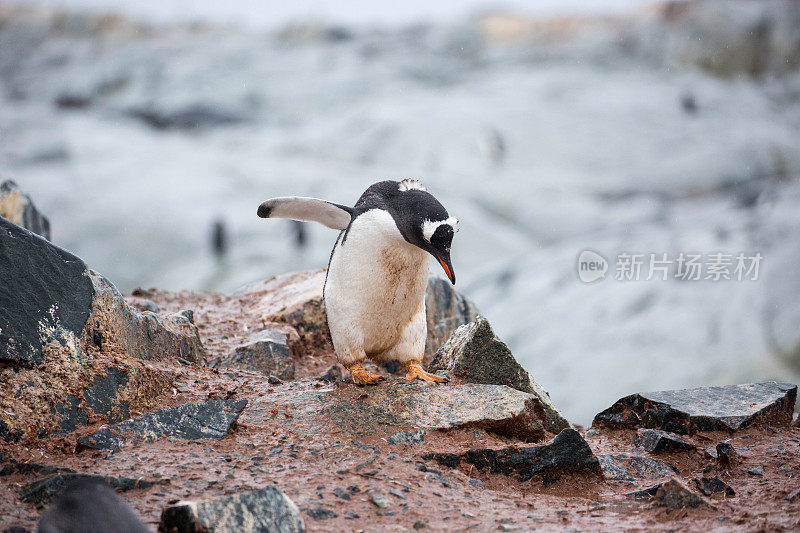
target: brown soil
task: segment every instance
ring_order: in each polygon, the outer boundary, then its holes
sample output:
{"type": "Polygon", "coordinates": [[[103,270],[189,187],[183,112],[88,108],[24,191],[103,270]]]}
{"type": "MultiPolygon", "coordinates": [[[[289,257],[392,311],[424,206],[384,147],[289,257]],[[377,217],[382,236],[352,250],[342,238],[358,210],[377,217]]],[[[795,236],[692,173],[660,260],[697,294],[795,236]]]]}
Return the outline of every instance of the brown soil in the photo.
{"type": "MultiPolygon", "coordinates": [[[[712,506],[671,511],[647,501],[628,498],[624,494],[660,480],[628,482],[571,477],[545,487],[539,479],[523,482],[504,476],[483,474],[469,468],[450,470],[420,458],[429,451],[459,451],[479,447],[502,447],[522,444],[475,429],[425,432],[425,442],[411,446],[388,444],[386,436],[403,428],[385,427],[359,440],[345,434],[297,435],[285,431],[279,420],[292,412],[278,410],[256,427],[238,426],[233,433],[220,440],[187,441],[167,438],[151,443],[128,447],[114,453],[76,449],[76,438],[99,428],[100,421],[68,436],[0,445],[0,452],[19,461],[65,466],[83,472],[118,476],[169,479],[169,484],[131,491],[123,495],[155,531],[162,507],[177,500],[212,498],[274,483],[300,506],[308,531],[385,531],[391,526],[400,532],[424,525],[429,530],[497,531],[504,524],[526,531],[535,529],[614,530],[693,530],[782,531],[800,529],[800,495],[790,502],[783,498],[800,487],[800,428],[759,426],[737,433],[732,440],[740,461],[727,469],[712,468],[705,475],[718,476],[736,490],[735,498],[711,497],[712,506]],[[387,497],[390,506],[382,510],[371,500],[376,493],[387,497]],[[764,468],[762,477],[747,473],[756,466],[764,468]]],[[[213,398],[256,398],[325,385],[314,378],[335,363],[329,348],[299,355],[296,382],[274,386],[258,373],[165,362],[159,367],[175,374],[174,386],[157,399],[162,407],[213,398]]],[[[157,303],[165,313],[191,308],[209,358],[230,352],[261,327],[265,304],[258,294],[233,295],[147,290],[136,293],[157,303]]],[[[18,501],[18,489],[36,477],[14,474],[0,478],[0,532],[15,524],[34,529],[40,510],[18,501]]],[[[632,430],[603,430],[586,438],[596,454],[635,453],[632,430]]],[[[699,450],[653,456],[677,466],[679,476],[689,487],[712,461],[699,450]]],[[[702,450],[732,436],[708,433],[686,438],[702,450]]],[[[369,368],[387,375],[383,369],[369,368]]]]}

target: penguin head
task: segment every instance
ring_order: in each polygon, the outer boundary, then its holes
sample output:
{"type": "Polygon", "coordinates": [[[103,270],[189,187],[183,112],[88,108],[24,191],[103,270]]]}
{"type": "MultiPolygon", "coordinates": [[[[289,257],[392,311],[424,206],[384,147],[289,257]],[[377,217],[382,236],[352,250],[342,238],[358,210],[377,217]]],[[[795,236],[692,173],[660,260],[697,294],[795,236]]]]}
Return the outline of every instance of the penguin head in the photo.
{"type": "Polygon", "coordinates": [[[450,252],[453,236],[458,230],[458,219],[450,216],[444,206],[416,180],[406,179],[400,182],[388,181],[375,184],[366,191],[357,205],[362,204],[366,207],[378,207],[388,211],[394,220],[396,226],[405,241],[429,253],[439,262],[450,281],[455,285],[455,276],[451,261],[450,252]]]}

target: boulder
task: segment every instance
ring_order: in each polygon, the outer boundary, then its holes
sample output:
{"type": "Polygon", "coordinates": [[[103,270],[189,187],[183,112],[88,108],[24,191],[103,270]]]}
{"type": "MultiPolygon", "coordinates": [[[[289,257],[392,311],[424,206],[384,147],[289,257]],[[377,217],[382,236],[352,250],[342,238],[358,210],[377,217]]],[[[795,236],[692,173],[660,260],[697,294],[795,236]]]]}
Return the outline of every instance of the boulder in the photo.
{"type": "Polygon", "coordinates": [[[42,214],[38,211],[30,197],[22,192],[14,181],[8,180],[0,181],[0,216],[13,223],[29,230],[48,240],[51,240],[50,224],[49,220],[42,214]]]}
{"type": "Polygon", "coordinates": [[[514,476],[520,481],[527,481],[536,476],[541,477],[545,483],[556,481],[566,475],[583,474],[599,479],[603,477],[600,463],[582,436],[574,429],[568,428],[563,430],[552,440],[544,445],[536,446],[500,449],[473,449],[463,453],[433,453],[424,455],[422,459],[435,461],[440,465],[454,468],[463,464],[473,466],[482,472],[514,476]]]}
{"type": "Polygon", "coordinates": [[[655,501],[656,505],[666,507],[672,510],[687,508],[694,508],[707,504],[703,498],[692,491],[681,481],[677,478],[673,477],[657,488],[655,495],[655,501]]]}
{"type": "Polygon", "coordinates": [[[642,427],[662,430],[682,434],[692,434],[697,431],[723,431],[734,432],[757,422],[775,425],[787,425],[791,424],[797,393],[797,386],[785,383],[772,382],[687,389],[634,394],[621,399],[595,417],[593,425],[633,429],[642,427]]]}
{"type": "MultiPolygon", "coordinates": [[[[248,294],[262,296],[261,308],[263,321],[291,324],[300,335],[299,352],[314,352],[322,349],[332,351],[323,299],[323,290],[326,273],[324,269],[283,275],[247,285],[237,290],[234,295],[248,294]]],[[[428,282],[426,297],[427,339],[423,363],[426,367],[438,349],[460,325],[468,323],[477,317],[477,308],[472,302],[454,290],[449,281],[431,276],[428,282]]]]}
{"type": "Polygon", "coordinates": [[[695,448],[694,445],[674,434],[665,431],[650,429],[640,428],[637,432],[634,443],[638,447],[650,453],[659,453],[678,450],[686,450],[695,448]]]}
{"type": "Polygon", "coordinates": [[[186,404],[150,412],[110,427],[106,427],[78,439],[78,444],[87,448],[104,449],[117,449],[126,445],[154,441],[163,437],[177,437],[192,440],[204,438],[221,438],[226,435],[247,404],[247,399],[240,400],[212,400],[198,403],[186,404]]]}
{"type": "Polygon", "coordinates": [[[184,532],[224,533],[237,531],[259,532],[302,533],[305,529],[304,522],[297,507],[291,499],[275,487],[266,487],[260,489],[204,501],[183,501],[165,508],[161,515],[158,531],[163,533],[184,532]]]}
{"type": "Polygon", "coordinates": [[[120,492],[141,488],[147,488],[159,484],[170,483],[165,480],[148,480],[78,473],[60,473],[49,477],[26,484],[20,489],[20,498],[23,502],[40,506],[45,505],[62,492],[64,488],[73,483],[87,480],[103,482],[120,492]]]}
{"type": "Polygon", "coordinates": [[[158,316],[150,312],[139,313],[128,305],[114,286],[102,276],[87,268],[82,260],[31,232],[0,217],[0,278],[8,281],[0,285],[0,384],[0,437],[14,441],[26,434],[43,435],[55,430],[68,432],[97,414],[111,421],[124,419],[132,407],[140,411],[148,410],[155,398],[170,382],[170,376],[145,362],[174,356],[197,362],[203,353],[196,327],[185,313],[158,316]]]}
{"type": "Polygon", "coordinates": [[[293,380],[295,375],[295,365],[289,343],[289,333],[284,329],[268,328],[260,332],[246,344],[237,347],[233,352],[214,361],[209,365],[217,368],[222,367],[235,368],[255,371],[274,376],[281,380],[293,380]]]}
{"type": "Polygon", "coordinates": [[[459,326],[434,356],[429,366],[429,371],[445,370],[451,378],[459,378],[467,382],[503,385],[525,392],[536,395],[544,406],[547,417],[547,430],[553,433],[558,433],[570,425],[552,403],[547,393],[531,379],[528,373],[516,360],[506,344],[497,338],[487,320],[479,315],[475,321],[459,326]]]}
{"type": "Polygon", "coordinates": [[[393,379],[370,388],[363,388],[344,382],[319,386],[319,382],[311,384],[303,382],[290,383],[253,402],[242,415],[241,422],[248,427],[257,427],[266,424],[273,429],[276,421],[284,430],[304,434],[344,433],[355,436],[379,433],[383,425],[404,428],[446,429],[472,426],[531,442],[538,441],[544,437],[544,410],[535,396],[503,386],[478,384],[440,385],[402,379],[393,379]]]}

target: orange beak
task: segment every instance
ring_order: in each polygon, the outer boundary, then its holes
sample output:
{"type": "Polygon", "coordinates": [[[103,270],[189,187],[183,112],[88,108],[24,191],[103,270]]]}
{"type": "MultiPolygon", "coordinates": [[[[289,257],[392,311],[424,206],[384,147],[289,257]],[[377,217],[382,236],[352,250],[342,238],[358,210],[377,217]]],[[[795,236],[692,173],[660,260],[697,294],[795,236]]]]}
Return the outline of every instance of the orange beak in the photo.
{"type": "Polygon", "coordinates": [[[439,262],[448,278],[449,278],[453,285],[456,283],[454,274],[451,269],[448,265],[444,260],[437,256],[436,258],[439,262]]]}

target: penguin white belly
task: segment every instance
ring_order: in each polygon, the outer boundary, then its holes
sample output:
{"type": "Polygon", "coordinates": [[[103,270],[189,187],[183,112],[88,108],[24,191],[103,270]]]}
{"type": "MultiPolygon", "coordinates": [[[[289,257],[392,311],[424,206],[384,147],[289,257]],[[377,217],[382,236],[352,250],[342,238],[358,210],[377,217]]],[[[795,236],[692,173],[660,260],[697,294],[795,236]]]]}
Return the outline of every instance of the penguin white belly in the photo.
{"type": "Polygon", "coordinates": [[[329,326],[335,350],[340,361],[345,367],[362,360],[366,355],[377,360],[422,360],[426,334],[425,299],[429,261],[427,253],[404,240],[390,214],[384,210],[375,209],[356,217],[346,235],[342,234],[336,244],[331,258],[324,291],[324,296],[329,326]]]}

